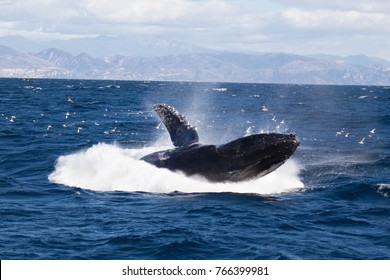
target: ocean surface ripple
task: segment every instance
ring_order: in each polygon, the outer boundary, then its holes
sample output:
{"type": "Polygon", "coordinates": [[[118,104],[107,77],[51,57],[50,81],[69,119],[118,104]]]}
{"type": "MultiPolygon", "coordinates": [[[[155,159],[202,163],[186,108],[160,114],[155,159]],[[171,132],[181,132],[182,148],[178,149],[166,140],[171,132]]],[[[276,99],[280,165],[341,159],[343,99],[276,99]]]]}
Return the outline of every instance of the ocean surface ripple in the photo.
{"type": "Polygon", "coordinates": [[[390,137],[390,87],[297,85],[121,81],[0,79],[0,216],[0,259],[390,259],[390,137]],[[152,109],[154,103],[168,103],[184,114],[192,125],[196,125],[202,143],[222,143],[253,133],[269,132],[296,133],[302,142],[293,157],[278,170],[262,178],[242,183],[210,183],[199,177],[189,178],[181,174],[157,168],[139,160],[144,154],[171,147],[169,136],[152,109]]]}

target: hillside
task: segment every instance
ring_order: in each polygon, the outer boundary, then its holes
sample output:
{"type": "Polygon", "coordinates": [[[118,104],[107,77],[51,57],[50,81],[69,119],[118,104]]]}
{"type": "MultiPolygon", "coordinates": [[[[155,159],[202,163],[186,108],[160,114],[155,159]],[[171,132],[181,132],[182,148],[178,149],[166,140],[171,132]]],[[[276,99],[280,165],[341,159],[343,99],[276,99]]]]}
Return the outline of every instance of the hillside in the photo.
{"type": "Polygon", "coordinates": [[[390,68],[382,63],[365,56],[357,57],[365,63],[354,62],[352,58],[344,59],[337,57],[333,59],[328,58],[280,53],[250,54],[221,52],[187,53],[175,55],[136,57],[121,55],[94,57],[84,53],[76,56],[62,50],[53,48],[34,53],[19,52],[6,46],[0,46],[0,77],[55,78],[76,79],[105,79],[138,80],[185,81],[218,82],[284,83],[312,84],[359,85],[390,85],[390,68]]]}

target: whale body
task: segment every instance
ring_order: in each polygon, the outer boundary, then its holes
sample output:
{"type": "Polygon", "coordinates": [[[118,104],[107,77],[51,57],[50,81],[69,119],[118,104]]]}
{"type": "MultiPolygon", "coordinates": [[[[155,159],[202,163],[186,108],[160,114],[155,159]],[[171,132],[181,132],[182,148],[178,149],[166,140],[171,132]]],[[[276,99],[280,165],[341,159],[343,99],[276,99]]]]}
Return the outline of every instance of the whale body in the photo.
{"type": "Polygon", "coordinates": [[[172,142],[175,148],[156,152],[145,156],[141,159],[160,168],[165,168],[174,171],[180,171],[188,176],[199,175],[213,182],[236,182],[254,179],[270,173],[282,165],[295,151],[300,143],[295,134],[264,133],[260,134],[255,134],[237,139],[222,145],[204,145],[199,143],[199,138],[196,129],[187,122],[186,118],[179,113],[172,107],[166,104],[155,104],[153,108],[169,132],[172,142]]]}

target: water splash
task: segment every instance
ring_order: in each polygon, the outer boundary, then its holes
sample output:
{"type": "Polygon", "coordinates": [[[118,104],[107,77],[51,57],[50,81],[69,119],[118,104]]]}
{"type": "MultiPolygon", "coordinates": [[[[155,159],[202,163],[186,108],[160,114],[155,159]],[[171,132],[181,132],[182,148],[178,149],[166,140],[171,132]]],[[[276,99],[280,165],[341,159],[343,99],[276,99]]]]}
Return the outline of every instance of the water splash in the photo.
{"type": "Polygon", "coordinates": [[[140,160],[141,157],[155,151],[164,149],[167,147],[150,147],[139,149],[129,149],[121,147],[119,145],[100,143],[85,150],[76,152],[72,154],[59,157],[55,165],[55,169],[49,176],[49,180],[55,183],[98,191],[139,191],[155,193],[168,193],[176,191],[187,193],[220,192],[250,193],[263,194],[273,194],[291,191],[296,189],[303,188],[303,184],[300,180],[299,175],[299,165],[291,159],[285,164],[277,170],[264,177],[251,181],[236,183],[211,183],[200,177],[188,177],[178,172],[173,172],[166,169],[158,168],[145,162],[140,160]]]}

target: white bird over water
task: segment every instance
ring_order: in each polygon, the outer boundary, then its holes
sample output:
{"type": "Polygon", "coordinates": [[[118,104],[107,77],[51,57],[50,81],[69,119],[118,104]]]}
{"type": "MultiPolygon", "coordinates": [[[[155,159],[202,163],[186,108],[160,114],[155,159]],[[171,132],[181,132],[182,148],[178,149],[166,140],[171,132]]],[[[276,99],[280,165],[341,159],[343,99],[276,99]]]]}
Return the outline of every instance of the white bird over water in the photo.
{"type": "Polygon", "coordinates": [[[70,98],[70,97],[66,95],[67,96],[65,96],[68,102],[74,105],[75,103],[76,105],[75,101],[70,98]]]}
{"type": "Polygon", "coordinates": [[[336,136],[338,136],[344,134],[344,128],[340,131],[336,132],[336,136]]]}
{"type": "Polygon", "coordinates": [[[374,128],[369,132],[373,134],[374,134],[376,129],[374,128]]]}
{"type": "Polygon", "coordinates": [[[249,136],[253,134],[252,131],[252,126],[249,126],[246,131],[245,136],[249,136]]]}
{"type": "Polygon", "coordinates": [[[358,143],[360,144],[364,144],[365,138],[364,136],[363,139],[358,143]]]}

